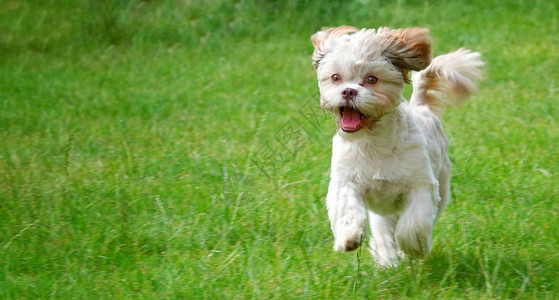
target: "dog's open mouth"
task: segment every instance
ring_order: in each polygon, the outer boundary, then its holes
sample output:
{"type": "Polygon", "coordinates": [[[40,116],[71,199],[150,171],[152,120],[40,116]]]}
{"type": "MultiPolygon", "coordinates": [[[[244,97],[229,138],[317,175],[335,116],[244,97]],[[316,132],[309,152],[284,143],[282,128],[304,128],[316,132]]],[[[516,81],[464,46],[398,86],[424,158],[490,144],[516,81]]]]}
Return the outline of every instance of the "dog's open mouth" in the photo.
{"type": "Polygon", "coordinates": [[[358,110],[348,106],[344,107],[340,107],[339,110],[341,121],[341,129],[346,132],[355,132],[359,130],[363,127],[365,122],[369,118],[358,110]]]}

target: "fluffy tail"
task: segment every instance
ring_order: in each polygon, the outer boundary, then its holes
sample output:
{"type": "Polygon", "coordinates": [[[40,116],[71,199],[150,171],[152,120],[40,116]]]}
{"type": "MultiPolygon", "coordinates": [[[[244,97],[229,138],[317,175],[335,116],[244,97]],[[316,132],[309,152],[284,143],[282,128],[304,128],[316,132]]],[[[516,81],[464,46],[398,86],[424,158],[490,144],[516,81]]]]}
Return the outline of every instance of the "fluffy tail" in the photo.
{"type": "Polygon", "coordinates": [[[478,52],[472,52],[466,49],[459,49],[459,50],[434,58],[429,66],[423,70],[412,75],[413,91],[410,102],[413,105],[428,105],[432,111],[437,112],[441,110],[444,105],[454,105],[477,91],[477,86],[476,81],[482,78],[482,72],[481,68],[484,64],[478,52]]]}

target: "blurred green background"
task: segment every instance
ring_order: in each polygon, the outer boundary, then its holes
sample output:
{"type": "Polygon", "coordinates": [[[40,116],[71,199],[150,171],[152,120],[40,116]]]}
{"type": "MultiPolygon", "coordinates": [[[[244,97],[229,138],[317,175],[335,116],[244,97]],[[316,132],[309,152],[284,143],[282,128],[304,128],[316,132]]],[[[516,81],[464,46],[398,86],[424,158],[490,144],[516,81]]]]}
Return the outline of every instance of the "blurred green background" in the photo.
{"type": "Polygon", "coordinates": [[[557,1],[187,1],[47,1],[2,1],[0,18],[0,299],[235,298],[483,298],[556,298],[559,293],[558,181],[559,13],[557,1]],[[319,110],[315,75],[311,63],[310,35],[323,27],[344,24],[370,28],[422,26],[431,29],[435,56],[462,47],[481,52],[487,66],[479,94],[461,107],[448,109],[441,119],[451,140],[450,156],[453,162],[453,200],[436,224],[432,254],[423,260],[405,261],[396,269],[377,269],[365,246],[355,252],[343,254],[332,252],[332,239],[324,203],[328,180],[332,121],[319,110]]]}

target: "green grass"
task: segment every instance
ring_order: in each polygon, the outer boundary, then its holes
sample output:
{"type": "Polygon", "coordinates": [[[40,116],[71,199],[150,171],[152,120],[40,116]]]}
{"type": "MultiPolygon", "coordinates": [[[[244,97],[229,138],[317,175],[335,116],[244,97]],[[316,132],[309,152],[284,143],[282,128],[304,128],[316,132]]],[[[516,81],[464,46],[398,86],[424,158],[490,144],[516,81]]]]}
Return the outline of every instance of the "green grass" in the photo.
{"type": "Polygon", "coordinates": [[[559,95],[559,7],[555,1],[399,1],[303,2],[218,1],[4,1],[0,16],[0,299],[166,298],[173,299],[212,298],[464,298],[559,298],[559,221],[558,103],[559,95]],[[452,143],[450,152],[453,163],[453,200],[436,225],[433,252],[425,260],[405,261],[397,268],[386,270],[376,268],[366,248],[347,254],[334,253],[324,200],[328,182],[332,122],[319,112],[314,70],[311,65],[309,36],[321,27],[343,24],[370,27],[426,26],[432,30],[435,55],[464,46],[481,52],[488,65],[480,93],[462,107],[448,109],[442,119],[452,143]],[[290,127],[299,132],[297,141],[284,134],[290,127]],[[301,110],[316,119],[302,118],[301,110]]]}

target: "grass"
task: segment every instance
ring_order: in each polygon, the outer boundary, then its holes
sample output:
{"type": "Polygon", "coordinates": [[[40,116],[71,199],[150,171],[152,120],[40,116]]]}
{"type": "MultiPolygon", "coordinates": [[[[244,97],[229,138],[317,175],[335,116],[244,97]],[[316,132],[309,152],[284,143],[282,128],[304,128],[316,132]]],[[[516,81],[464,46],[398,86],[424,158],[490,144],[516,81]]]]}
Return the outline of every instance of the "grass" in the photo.
{"type": "Polygon", "coordinates": [[[395,4],[378,1],[323,2],[197,1],[7,1],[0,12],[0,293],[3,299],[24,298],[335,298],[559,298],[558,268],[559,154],[558,98],[559,68],[558,5],[552,1],[465,1],[441,2],[399,1],[395,4]],[[370,27],[426,26],[432,30],[435,55],[464,46],[481,52],[488,65],[480,93],[462,107],[447,110],[442,119],[452,143],[453,200],[436,225],[433,253],[424,260],[404,261],[397,269],[377,269],[365,247],[350,254],[334,254],[324,200],[327,186],[332,122],[316,109],[318,103],[309,36],[321,27],[342,24],[370,27]]]}

